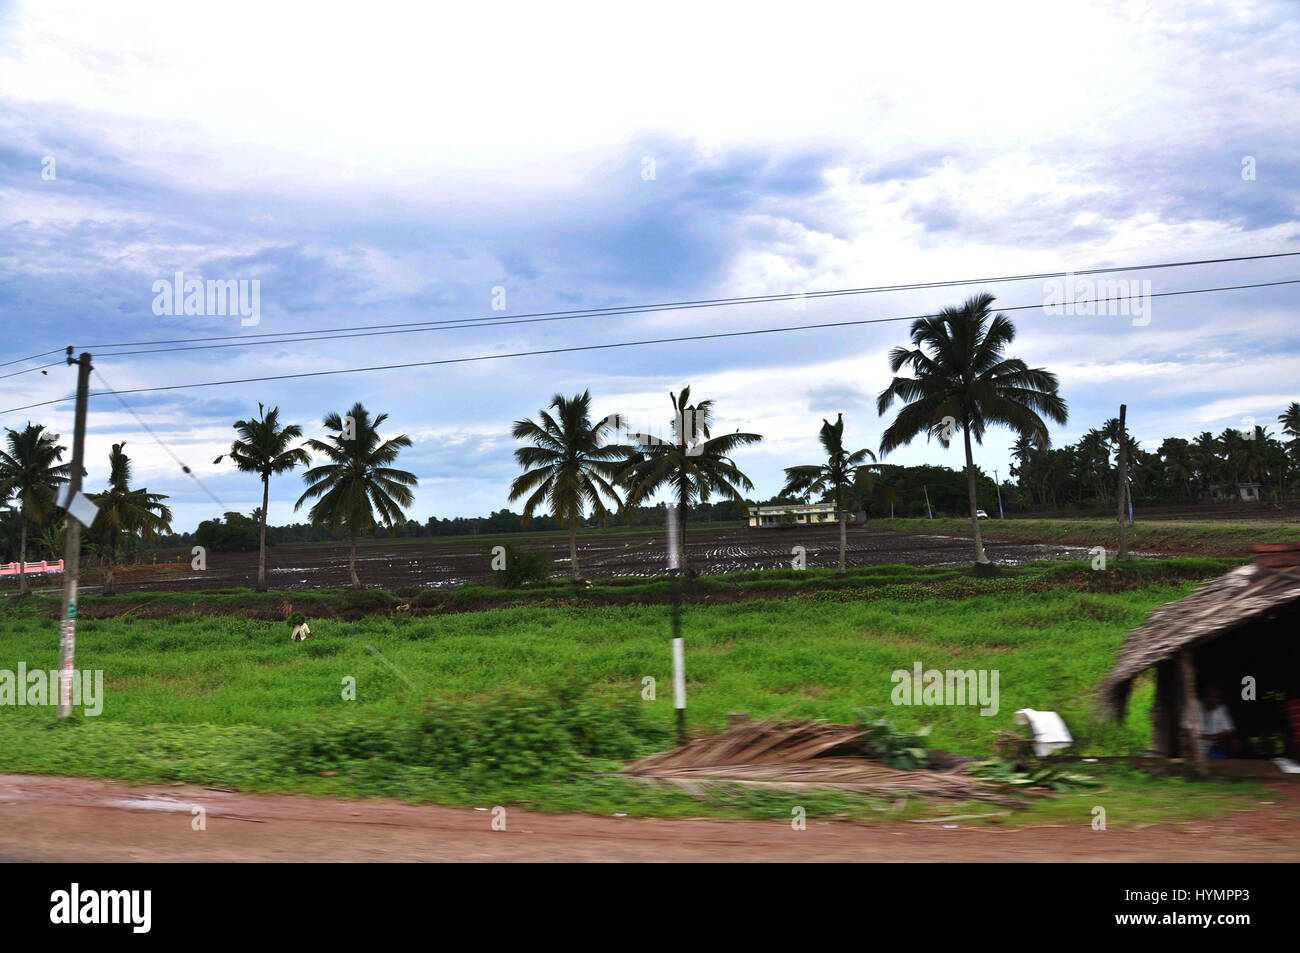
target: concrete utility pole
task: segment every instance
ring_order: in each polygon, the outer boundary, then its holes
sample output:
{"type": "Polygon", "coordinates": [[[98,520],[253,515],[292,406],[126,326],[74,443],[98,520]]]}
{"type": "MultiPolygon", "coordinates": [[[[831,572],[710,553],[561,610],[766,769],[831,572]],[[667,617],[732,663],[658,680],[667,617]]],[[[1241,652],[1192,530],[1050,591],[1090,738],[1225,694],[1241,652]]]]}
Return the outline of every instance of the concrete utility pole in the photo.
{"type": "Polygon", "coordinates": [[[1118,546],[1117,561],[1126,561],[1130,559],[1125,538],[1125,503],[1127,491],[1127,460],[1126,405],[1121,403],[1119,421],[1118,482],[1117,521],[1118,531],[1118,546]]]}
{"type": "Polygon", "coordinates": [[[928,497],[928,488],[923,484],[923,491],[925,495],[926,504],[927,508],[928,518],[932,520],[933,519],[933,515],[932,511],[928,497]]]}
{"type": "Polygon", "coordinates": [[[69,482],[66,489],[67,501],[66,541],[64,559],[65,580],[61,614],[60,643],[60,691],[57,713],[59,719],[65,719],[71,712],[80,544],[81,519],[88,514],[93,521],[95,508],[83,498],[79,500],[82,480],[89,377],[91,370],[91,354],[83,352],[75,363],[68,347],[67,363],[78,367],[73,448],[69,482]]]}
{"type": "Polygon", "coordinates": [[[667,527],[668,561],[671,578],[671,615],[674,699],[678,745],[686,745],[687,739],[685,714],[686,700],[684,664],[684,643],[681,633],[681,570],[678,551],[679,540],[678,536],[677,505],[670,503],[667,507],[667,527]]]}
{"type": "Polygon", "coordinates": [[[998,479],[998,472],[995,468],[994,472],[995,478],[995,487],[997,491],[997,497],[999,513],[999,520],[1004,520],[1003,510],[1000,492],[1000,482],[998,479]]]}

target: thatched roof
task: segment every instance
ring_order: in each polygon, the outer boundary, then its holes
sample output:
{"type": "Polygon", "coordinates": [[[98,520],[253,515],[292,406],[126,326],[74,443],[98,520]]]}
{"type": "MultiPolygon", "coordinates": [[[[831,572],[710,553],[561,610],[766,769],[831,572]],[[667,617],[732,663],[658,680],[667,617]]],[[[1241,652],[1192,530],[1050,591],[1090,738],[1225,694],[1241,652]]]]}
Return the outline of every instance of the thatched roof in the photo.
{"type": "Polygon", "coordinates": [[[1103,704],[1117,714],[1122,712],[1130,683],[1136,676],[1185,649],[1217,638],[1271,610],[1300,600],[1300,568],[1273,568],[1257,562],[1236,569],[1202,586],[1186,598],[1154,609],[1145,622],[1131,633],[1121,648],[1116,663],[1098,687],[1103,704]]]}

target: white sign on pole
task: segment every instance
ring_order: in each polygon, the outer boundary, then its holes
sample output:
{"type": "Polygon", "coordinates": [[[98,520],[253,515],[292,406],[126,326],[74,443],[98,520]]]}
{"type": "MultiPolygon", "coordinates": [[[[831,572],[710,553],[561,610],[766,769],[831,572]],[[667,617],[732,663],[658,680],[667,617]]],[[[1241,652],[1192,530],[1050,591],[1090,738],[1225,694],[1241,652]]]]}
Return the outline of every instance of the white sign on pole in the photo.
{"type": "Polygon", "coordinates": [[[97,506],[79,491],[68,500],[70,485],[65,483],[60,491],[57,501],[58,506],[65,509],[73,517],[84,526],[89,527],[95,520],[98,510],[97,506]]]}
{"type": "Polygon", "coordinates": [[[686,708],[686,698],[684,672],[684,641],[681,637],[673,639],[672,646],[673,661],[674,697],[675,708],[681,710],[686,708]]]}

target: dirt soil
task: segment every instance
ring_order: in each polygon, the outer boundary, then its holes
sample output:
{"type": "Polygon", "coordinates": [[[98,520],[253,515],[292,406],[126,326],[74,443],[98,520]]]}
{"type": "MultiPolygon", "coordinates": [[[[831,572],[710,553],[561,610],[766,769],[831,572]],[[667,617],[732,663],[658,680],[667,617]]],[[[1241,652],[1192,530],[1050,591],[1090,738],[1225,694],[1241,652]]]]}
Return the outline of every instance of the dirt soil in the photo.
{"type": "Polygon", "coordinates": [[[491,804],[485,810],[407,805],[388,800],[352,801],[281,795],[251,795],[190,785],[133,787],[119,782],[21,775],[0,775],[0,860],[76,862],[127,861],[795,861],[1053,861],[1294,862],[1300,859],[1300,785],[1277,783],[1274,806],[1187,824],[1093,831],[1088,824],[996,828],[903,823],[855,824],[809,816],[806,830],[796,832],[787,821],[625,818],[584,815],[546,815],[508,808],[505,831],[492,830],[491,804]],[[206,811],[206,830],[193,830],[195,805],[206,811]]]}
{"type": "MultiPolygon", "coordinates": [[[[431,589],[489,581],[491,541],[465,537],[441,541],[422,539],[368,541],[358,547],[357,570],[363,586],[395,590],[408,588],[431,589]]],[[[712,528],[705,526],[688,530],[688,555],[692,568],[706,576],[745,570],[791,568],[792,548],[803,545],[808,567],[836,567],[838,558],[837,527],[804,527],[785,529],[712,528]]],[[[256,585],[257,553],[208,553],[206,571],[193,571],[189,551],[156,564],[119,568],[116,581],[117,592],[152,591],[196,591],[256,585]]],[[[972,543],[966,539],[854,527],[848,532],[846,564],[853,567],[889,564],[921,566],[961,566],[973,563],[972,543]]],[[[649,577],[666,571],[666,550],[662,533],[618,533],[579,536],[579,565],[586,578],[649,577]]],[[[268,549],[268,585],[274,590],[348,587],[346,544],[286,544],[268,549]]],[[[1041,543],[989,542],[985,547],[991,559],[1006,564],[1057,558],[1087,558],[1087,548],[1041,543]]],[[[521,548],[546,550],[553,556],[556,576],[568,577],[568,538],[533,540],[517,535],[510,541],[521,548]]],[[[94,571],[83,572],[81,592],[98,592],[94,571]]],[[[32,582],[38,588],[61,582],[61,576],[32,582]]]]}

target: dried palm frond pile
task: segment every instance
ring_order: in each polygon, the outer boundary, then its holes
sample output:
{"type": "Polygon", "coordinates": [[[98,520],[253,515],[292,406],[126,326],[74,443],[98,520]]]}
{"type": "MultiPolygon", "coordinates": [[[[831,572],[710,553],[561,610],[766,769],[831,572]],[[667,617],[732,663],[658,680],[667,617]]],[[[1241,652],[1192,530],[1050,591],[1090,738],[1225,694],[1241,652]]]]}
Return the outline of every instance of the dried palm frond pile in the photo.
{"type": "Polygon", "coordinates": [[[678,769],[712,766],[799,762],[820,756],[869,754],[860,727],[849,725],[821,724],[798,720],[770,720],[750,721],[737,725],[718,735],[691,742],[684,746],[649,756],[632,763],[626,770],[641,773],[660,768],[678,769]]]}
{"type": "Polygon", "coordinates": [[[824,724],[795,720],[768,720],[743,723],[723,733],[638,760],[623,768],[623,774],[648,783],[669,784],[699,794],[708,783],[722,782],[773,789],[795,790],[813,788],[836,789],[879,795],[907,794],[1012,803],[995,785],[951,770],[900,770],[872,760],[880,756],[865,737],[861,726],[824,724]]]}

